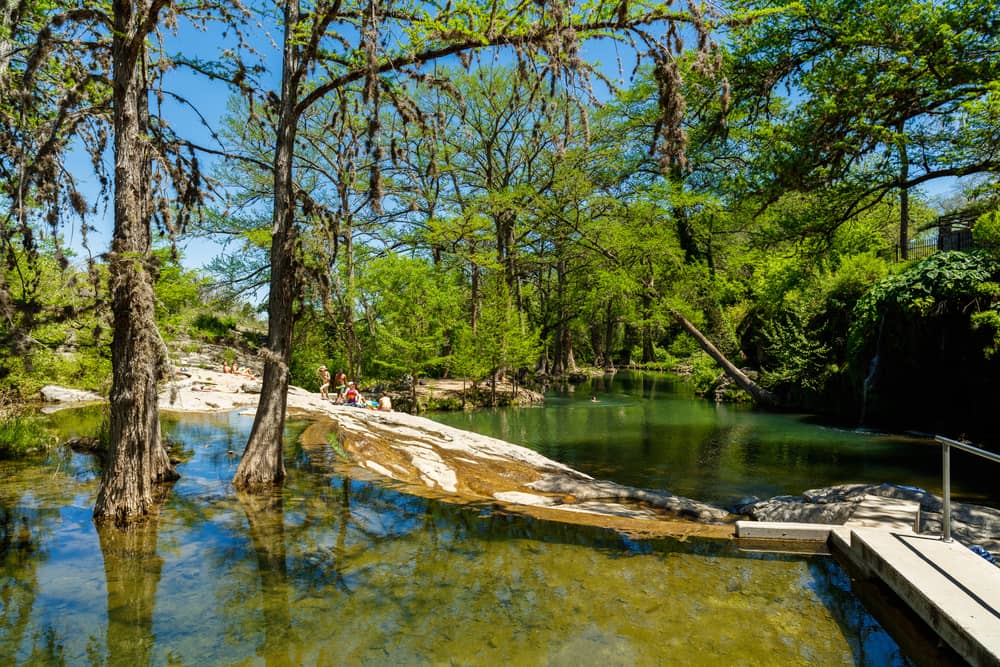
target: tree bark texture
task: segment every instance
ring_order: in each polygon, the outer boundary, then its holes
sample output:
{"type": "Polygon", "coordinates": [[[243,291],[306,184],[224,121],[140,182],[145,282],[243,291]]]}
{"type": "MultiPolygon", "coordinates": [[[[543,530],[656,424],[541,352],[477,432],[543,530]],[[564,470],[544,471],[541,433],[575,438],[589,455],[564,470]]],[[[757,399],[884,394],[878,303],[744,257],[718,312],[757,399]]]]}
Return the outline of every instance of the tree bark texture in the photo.
{"type": "Polygon", "coordinates": [[[756,403],[769,406],[777,405],[777,399],[773,394],[757,384],[732,363],[688,320],[676,311],[671,311],[672,315],[686,332],[696,340],[705,352],[714,359],[742,390],[747,391],[756,403]]]}
{"type": "Polygon", "coordinates": [[[148,3],[118,0],[114,3],[113,66],[113,109],[115,172],[114,230],[109,261],[109,279],[114,328],[112,344],[112,385],[110,395],[110,448],[94,510],[95,520],[113,520],[121,525],[146,514],[151,506],[153,482],[177,478],[162,446],[157,399],[157,375],[160,365],[161,345],[154,318],[154,298],[150,259],[151,241],[149,211],[150,154],[144,131],[147,94],[142,59],[145,36],[136,33],[149,11],[148,3]]]}
{"type": "Polygon", "coordinates": [[[268,345],[265,351],[261,393],[252,430],[233,481],[234,487],[242,490],[265,489],[284,481],[283,443],[291,343],[294,321],[293,307],[298,284],[294,219],[295,207],[292,186],[292,165],[297,126],[296,109],[300,77],[298,48],[292,36],[299,19],[299,3],[294,0],[284,4],[285,25],[281,107],[278,121],[274,162],[274,207],[272,219],[271,271],[268,310],[268,345]]]}
{"type": "Polygon", "coordinates": [[[561,257],[556,265],[557,287],[556,285],[557,318],[553,367],[551,372],[556,376],[560,376],[570,371],[569,360],[572,356],[572,338],[569,323],[571,317],[570,308],[567,302],[567,261],[561,257]]]}

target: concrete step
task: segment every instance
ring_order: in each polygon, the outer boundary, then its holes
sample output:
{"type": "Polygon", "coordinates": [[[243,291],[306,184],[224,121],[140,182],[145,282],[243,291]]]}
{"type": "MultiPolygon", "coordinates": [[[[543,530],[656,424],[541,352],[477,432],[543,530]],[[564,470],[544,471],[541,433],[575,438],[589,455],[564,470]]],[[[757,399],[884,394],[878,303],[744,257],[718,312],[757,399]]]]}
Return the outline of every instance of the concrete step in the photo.
{"type": "MultiPolygon", "coordinates": [[[[1000,570],[957,542],[944,543],[937,537],[916,535],[909,531],[889,531],[882,529],[858,527],[850,530],[850,549],[864,570],[879,577],[957,652],[973,665],[1000,665],[1000,570]]],[[[837,531],[833,539],[843,541],[846,537],[837,531]]]]}
{"type": "Polygon", "coordinates": [[[825,543],[833,526],[825,524],[784,522],[742,521],[736,521],[736,533],[738,538],[755,539],[768,539],[786,541],[805,541],[825,543]]]}

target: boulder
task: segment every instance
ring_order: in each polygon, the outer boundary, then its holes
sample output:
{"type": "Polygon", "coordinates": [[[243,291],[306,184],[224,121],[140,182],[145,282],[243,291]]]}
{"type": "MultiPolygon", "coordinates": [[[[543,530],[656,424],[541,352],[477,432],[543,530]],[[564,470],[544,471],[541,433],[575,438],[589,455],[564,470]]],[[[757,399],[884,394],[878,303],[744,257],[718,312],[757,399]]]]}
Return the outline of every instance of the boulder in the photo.
{"type": "MultiPolygon", "coordinates": [[[[920,488],[885,483],[881,484],[850,484],[807,490],[800,496],[780,496],[755,502],[741,501],[733,510],[738,513],[745,514],[758,521],[841,524],[856,517],[855,512],[866,496],[869,502],[883,498],[887,508],[896,500],[920,503],[919,533],[934,535],[942,532],[942,499],[920,488]]],[[[954,538],[966,545],[980,547],[1000,559],[1000,510],[966,503],[952,502],[951,531],[954,538]]]]}
{"type": "Polygon", "coordinates": [[[76,403],[101,401],[106,400],[101,396],[93,392],[63,387],[55,385],[45,385],[40,391],[42,398],[45,402],[60,403],[76,403]]]}
{"type": "Polygon", "coordinates": [[[842,524],[850,518],[861,499],[853,500],[815,503],[809,502],[801,496],[780,496],[751,505],[749,509],[750,516],[758,521],[808,523],[842,524]]]}

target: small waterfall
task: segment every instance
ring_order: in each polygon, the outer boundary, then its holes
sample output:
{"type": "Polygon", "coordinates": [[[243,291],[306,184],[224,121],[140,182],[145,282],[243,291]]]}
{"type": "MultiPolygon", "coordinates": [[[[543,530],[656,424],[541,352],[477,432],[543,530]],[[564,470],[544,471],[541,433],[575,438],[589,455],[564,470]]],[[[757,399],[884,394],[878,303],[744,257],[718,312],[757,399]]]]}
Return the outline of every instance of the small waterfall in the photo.
{"type": "Polygon", "coordinates": [[[885,319],[883,316],[880,321],[876,344],[875,352],[869,364],[868,372],[863,382],[862,391],[862,402],[859,426],[863,426],[866,418],[869,393],[875,382],[879,365],[882,336],[885,319]]]}

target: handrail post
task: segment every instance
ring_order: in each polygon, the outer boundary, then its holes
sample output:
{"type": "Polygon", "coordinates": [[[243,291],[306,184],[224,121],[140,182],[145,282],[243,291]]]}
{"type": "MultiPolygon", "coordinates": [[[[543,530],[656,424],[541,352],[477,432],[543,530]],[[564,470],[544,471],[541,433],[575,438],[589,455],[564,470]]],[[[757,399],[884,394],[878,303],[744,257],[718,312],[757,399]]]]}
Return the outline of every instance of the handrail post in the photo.
{"type": "Polygon", "coordinates": [[[942,460],[943,482],[942,532],[942,542],[951,542],[951,515],[950,492],[950,445],[946,442],[942,442],[942,460]]]}
{"type": "Polygon", "coordinates": [[[1000,464],[1000,454],[976,447],[966,442],[950,439],[939,435],[934,438],[942,447],[943,500],[942,507],[942,541],[951,543],[951,512],[950,489],[950,449],[953,447],[1000,464]]]}

